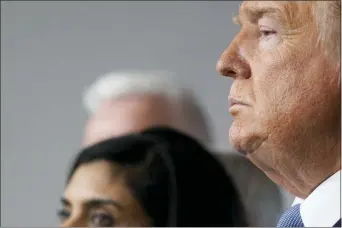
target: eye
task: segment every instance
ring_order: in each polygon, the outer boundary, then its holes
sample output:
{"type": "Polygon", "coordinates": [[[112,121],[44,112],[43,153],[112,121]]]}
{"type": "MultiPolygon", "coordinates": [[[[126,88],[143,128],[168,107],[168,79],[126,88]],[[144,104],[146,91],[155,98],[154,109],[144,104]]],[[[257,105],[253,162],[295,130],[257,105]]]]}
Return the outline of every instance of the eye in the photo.
{"type": "Polygon", "coordinates": [[[260,26],[260,29],[261,37],[267,37],[273,35],[277,33],[276,31],[268,27],[264,26],[260,26]]]}
{"type": "Polygon", "coordinates": [[[104,213],[98,213],[91,215],[90,220],[91,226],[94,227],[113,227],[115,222],[114,217],[112,215],[104,213]]]}
{"type": "Polygon", "coordinates": [[[64,209],[60,210],[57,212],[57,215],[61,222],[63,222],[70,217],[71,213],[68,211],[64,209]]]}

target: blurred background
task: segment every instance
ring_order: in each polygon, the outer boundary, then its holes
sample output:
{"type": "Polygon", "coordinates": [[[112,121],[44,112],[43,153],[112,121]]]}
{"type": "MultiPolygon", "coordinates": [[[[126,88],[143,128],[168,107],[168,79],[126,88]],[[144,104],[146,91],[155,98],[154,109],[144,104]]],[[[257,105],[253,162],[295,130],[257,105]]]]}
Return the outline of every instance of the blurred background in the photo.
{"type": "Polygon", "coordinates": [[[192,87],[209,114],[214,134],[216,149],[224,153],[232,150],[227,138],[228,130],[232,120],[228,112],[227,96],[233,80],[221,77],[215,70],[215,64],[221,53],[238,31],[239,27],[233,24],[231,18],[238,10],[240,2],[217,1],[167,2],[99,2],[52,2],[14,2],[6,1],[1,3],[1,189],[1,226],[46,226],[57,225],[56,210],[59,205],[59,198],[63,190],[66,172],[69,162],[81,145],[82,132],[87,115],[82,105],[82,95],[85,87],[90,85],[98,76],[111,71],[130,69],[163,70],[175,72],[184,83],[192,87]]]}

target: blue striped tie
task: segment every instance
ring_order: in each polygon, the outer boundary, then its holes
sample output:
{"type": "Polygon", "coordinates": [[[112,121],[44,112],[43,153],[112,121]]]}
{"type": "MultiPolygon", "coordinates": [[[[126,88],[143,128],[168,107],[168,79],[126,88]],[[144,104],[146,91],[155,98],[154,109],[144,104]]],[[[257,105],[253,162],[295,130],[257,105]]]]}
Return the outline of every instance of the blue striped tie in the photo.
{"type": "Polygon", "coordinates": [[[281,217],[277,225],[277,227],[304,227],[303,221],[302,221],[300,213],[300,204],[298,204],[293,206],[284,213],[281,217]]]}

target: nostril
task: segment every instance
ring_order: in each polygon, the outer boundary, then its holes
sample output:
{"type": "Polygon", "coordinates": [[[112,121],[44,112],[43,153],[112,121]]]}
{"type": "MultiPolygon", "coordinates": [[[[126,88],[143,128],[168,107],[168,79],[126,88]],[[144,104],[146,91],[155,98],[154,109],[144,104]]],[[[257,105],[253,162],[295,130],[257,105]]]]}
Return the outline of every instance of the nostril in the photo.
{"type": "Polygon", "coordinates": [[[232,78],[236,77],[237,74],[236,71],[229,69],[228,69],[224,71],[223,70],[222,75],[228,77],[234,77],[232,78]]]}
{"type": "Polygon", "coordinates": [[[226,74],[229,76],[235,76],[236,74],[236,72],[232,70],[229,70],[226,74]]]}

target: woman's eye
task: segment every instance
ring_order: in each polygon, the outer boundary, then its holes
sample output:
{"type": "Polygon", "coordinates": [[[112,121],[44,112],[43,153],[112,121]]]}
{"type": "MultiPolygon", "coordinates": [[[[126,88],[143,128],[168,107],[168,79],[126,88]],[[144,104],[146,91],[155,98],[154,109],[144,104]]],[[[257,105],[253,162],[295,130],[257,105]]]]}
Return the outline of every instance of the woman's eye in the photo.
{"type": "Polygon", "coordinates": [[[63,209],[63,210],[58,211],[57,215],[61,222],[62,222],[69,218],[71,213],[68,211],[63,209]]]}
{"type": "Polygon", "coordinates": [[[100,214],[93,214],[91,217],[91,226],[96,227],[113,227],[115,222],[113,216],[112,216],[108,214],[102,213],[98,213],[100,214]]]}

